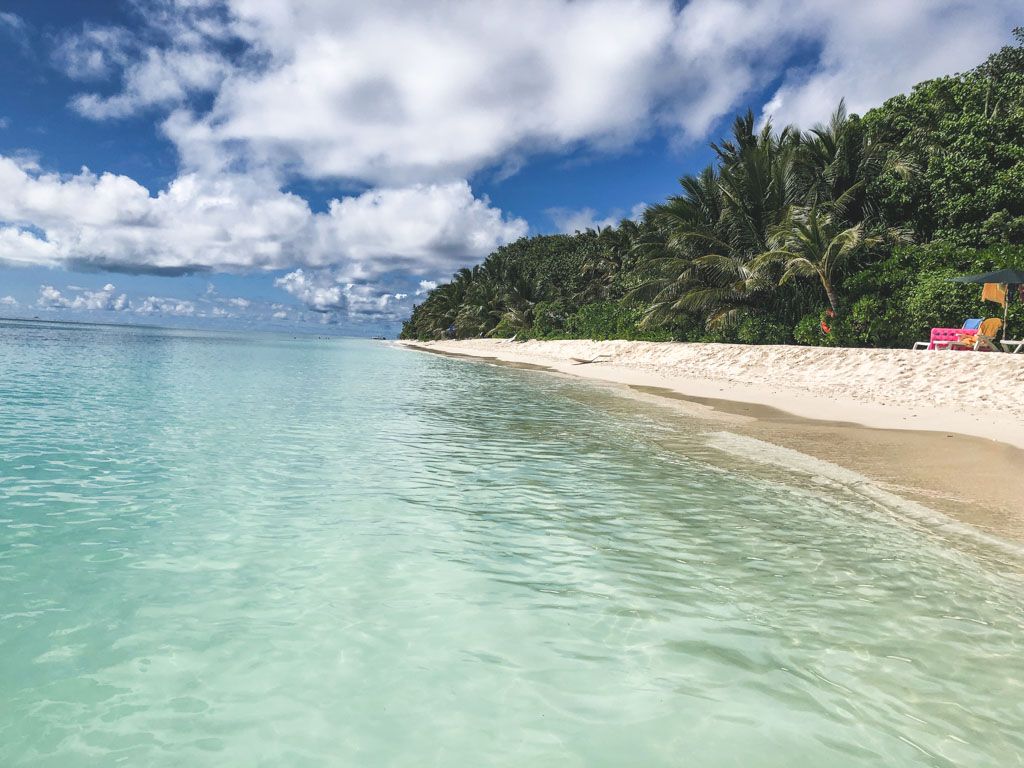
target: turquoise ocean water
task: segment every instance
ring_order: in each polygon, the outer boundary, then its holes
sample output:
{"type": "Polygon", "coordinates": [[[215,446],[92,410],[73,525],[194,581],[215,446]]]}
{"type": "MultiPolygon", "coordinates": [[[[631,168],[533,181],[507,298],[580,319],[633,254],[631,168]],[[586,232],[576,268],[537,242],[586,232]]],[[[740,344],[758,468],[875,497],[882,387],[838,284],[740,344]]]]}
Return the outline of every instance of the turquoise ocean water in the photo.
{"type": "Polygon", "coordinates": [[[369,342],[0,322],[0,766],[1011,766],[1024,764],[1024,613],[1020,564],[1012,557],[799,473],[767,469],[724,453],[681,417],[594,386],[541,373],[467,363],[369,342]]]}

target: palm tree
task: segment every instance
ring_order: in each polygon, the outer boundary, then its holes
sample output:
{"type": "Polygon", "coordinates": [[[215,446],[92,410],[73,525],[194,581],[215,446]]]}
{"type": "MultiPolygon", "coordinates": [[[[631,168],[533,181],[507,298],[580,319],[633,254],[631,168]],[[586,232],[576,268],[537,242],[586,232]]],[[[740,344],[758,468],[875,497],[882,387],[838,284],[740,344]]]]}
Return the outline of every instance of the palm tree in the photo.
{"type": "Polygon", "coordinates": [[[723,163],[719,176],[724,231],[733,250],[743,252],[751,257],[764,250],[770,229],[780,221],[789,207],[799,200],[800,187],[798,180],[796,160],[800,136],[788,126],[776,135],[769,120],[760,132],[754,133],[754,116],[749,112],[737,119],[733,128],[734,140],[713,147],[723,163]]]}
{"type": "Polygon", "coordinates": [[[515,273],[504,287],[503,302],[505,309],[502,318],[507,326],[517,330],[524,330],[529,328],[533,325],[535,305],[546,298],[545,286],[543,280],[529,277],[520,273],[515,273]]]}
{"type": "Polygon", "coordinates": [[[833,312],[838,315],[841,307],[835,285],[835,280],[840,270],[853,259],[864,254],[886,240],[886,236],[878,233],[869,233],[863,221],[848,227],[820,207],[814,206],[808,208],[793,207],[782,223],[773,229],[770,239],[770,249],[752,261],[751,268],[757,272],[774,264],[782,264],[783,273],[779,281],[780,285],[801,277],[816,277],[821,283],[833,312]]]}
{"type": "Polygon", "coordinates": [[[617,277],[624,271],[630,269],[635,258],[636,246],[643,232],[642,225],[630,219],[623,219],[617,227],[604,227],[595,233],[599,247],[584,260],[581,271],[588,280],[582,296],[585,301],[602,300],[608,298],[611,293],[617,277]]]}
{"type": "Polygon", "coordinates": [[[455,319],[456,328],[460,336],[482,336],[490,333],[500,320],[503,310],[501,287],[488,274],[485,265],[474,267],[474,279],[466,291],[455,319]]]}
{"type": "Polygon", "coordinates": [[[648,322],[661,322],[680,312],[699,313],[709,327],[733,323],[759,303],[763,303],[774,282],[764,269],[755,269],[751,262],[759,254],[769,249],[769,233],[783,220],[788,209],[800,198],[795,158],[800,136],[788,128],[775,135],[770,124],[756,132],[753,114],[749,112],[734,122],[732,139],[713,146],[721,162],[721,171],[709,166],[700,175],[681,178],[683,193],[650,210],[650,218],[665,234],[662,251],[651,255],[651,263],[658,274],[630,294],[651,301],[648,322]]]}
{"type": "Polygon", "coordinates": [[[461,295],[457,287],[453,282],[436,287],[430,294],[427,300],[418,309],[420,310],[418,320],[426,335],[436,338],[441,337],[455,320],[461,303],[461,295]]]}
{"type": "Polygon", "coordinates": [[[806,206],[828,206],[833,214],[840,216],[851,225],[859,221],[876,222],[880,217],[867,190],[869,184],[884,174],[893,173],[907,181],[917,171],[911,159],[896,148],[873,138],[859,117],[848,115],[844,100],[840,102],[828,123],[817,125],[802,136],[797,156],[798,171],[801,178],[801,193],[806,206]]]}

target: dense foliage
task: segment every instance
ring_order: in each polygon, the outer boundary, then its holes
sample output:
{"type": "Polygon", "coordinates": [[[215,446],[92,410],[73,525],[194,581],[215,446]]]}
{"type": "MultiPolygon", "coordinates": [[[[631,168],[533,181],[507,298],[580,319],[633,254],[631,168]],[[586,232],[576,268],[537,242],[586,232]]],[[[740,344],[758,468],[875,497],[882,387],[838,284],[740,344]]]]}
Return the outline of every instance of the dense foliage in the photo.
{"type": "MultiPolygon", "coordinates": [[[[717,161],[699,174],[682,177],[680,194],[648,209],[641,222],[625,220],[617,227],[562,235],[527,238],[504,247],[432,291],[403,327],[402,338],[480,337],[665,339],[856,346],[905,346],[928,335],[928,328],[1001,312],[1001,308],[981,302],[978,287],[950,282],[954,276],[1006,267],[1024,268],[1024,30],[1015,30],[1017,45],[1005,47],[973,71],[926,82],[860,117],[848,114],[841,103],[829,123],[803,133],[794,127],[757,129],[751,112],[735,120],[730,137],[713,146],[717,161]]],[[[1021,303],[1011,306],[1011,323],[1024,324],[1021,303]]]]}

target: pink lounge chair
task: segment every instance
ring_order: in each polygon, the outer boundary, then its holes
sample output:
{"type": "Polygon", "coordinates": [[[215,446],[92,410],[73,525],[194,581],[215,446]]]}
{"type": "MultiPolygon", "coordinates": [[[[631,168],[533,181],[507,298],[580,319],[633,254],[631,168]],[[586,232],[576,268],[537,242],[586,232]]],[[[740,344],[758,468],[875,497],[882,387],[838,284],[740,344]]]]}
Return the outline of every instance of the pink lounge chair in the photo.
{"type": "Polygon", "coordinates": [[[925,347],[929,350],[946,349],[955,348],[951,346],[969,334],[975,334],[981,323],[981,319],[968,319],[961,328],[932,328],[929,342],[917,342],[913,348],[918,349],[925,347]]]}

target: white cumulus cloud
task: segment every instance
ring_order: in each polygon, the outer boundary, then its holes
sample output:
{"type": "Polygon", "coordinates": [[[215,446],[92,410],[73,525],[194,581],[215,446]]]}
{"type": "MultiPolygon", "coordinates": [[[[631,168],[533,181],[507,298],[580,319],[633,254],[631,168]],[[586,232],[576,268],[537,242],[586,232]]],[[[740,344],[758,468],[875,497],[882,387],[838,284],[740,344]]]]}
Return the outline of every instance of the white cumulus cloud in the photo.
{"type": "Polygon", "coordinates": [[[526,234],[526,222],[506,217],[486,200],[475,198],[467,182],[376,190],[332,201],[325,213],[313,213],[303,198],[280,190],[270,179],[231,173],[213,178],[197,174],[183,175],[155,195],[127,176],[93,173],[86,169],[70,177],[44,171],[0,155],[0,223],[0,256],[6,264],[67,265],[136,272],[244,271],[301,267],[340,267],[353,279],[368,279],[398,267],[423,274],[444,273],[478,259],[496,247],[526,234]]]}
{"type": "Polygon", "coordinates": [[[628,214],[621,210],[615,210],[605,217],[600,217],[595,209],[588,207],[581,209],[555,208],[548,209],[547,213],[551,218],[560,232],[570,234],[577,232],[583,232],[589,229],[598,230],[608,227],[617,227],[625,217],[638,222],[642,217],[648,205],[642,202],[633,205],[628,214]]]}
{"type": "Polygon", "coordinates": [[[845,98],[851,111],[862,113],[923,80],[972,68],[1008,41],[1011,28],[1022,23],[1024,9],[1018,1],[994,0],[979,3],[960,0],[913,0],[843,3],[808,0],[792,3],[775,0],[778,16],[786,20],[793,36],[801,35],[820,47],[820,54],[812,66],[790,69],[770,101],[762,109],[764,117],[771,116],[780,124],[794,123],[806,127],[825,118],[841,97],[845,98]]]}
{"type": "Polygon", "coordinates": [[[747,106],[808,124],[827,116],[841,98],[860,111],[924,79],[974,66],[1009,37],[1011,28],[1020,22],[1020,0],[859,0],[691,0],[683,5],[667,0],[496,0],[486,3],[425,3],[406,0],[360,3],[349,0],[158,0],[145,39],[127,47],[115,29],[91,28],[64,44],[86,71],[118,68],[122,88],[113,95],[80,94],[73,104],[87,117],[116,117],[159,104],[173,110],[164,126],[189,168],[224,168],[226,163],[281,168],[305,177],[354,179],[372,185],[398,186],[463,178],[487,166],[515,171],[532,152],[589,147],[599,149],[626,147],[656,126],[702,140],[717,120],[747,106]],[[748,101],[777,82],[781,81],[767,105],[748,101]],[[188,101],[189,94],[213,94],[208,106],[188,101]],[[227,56],[225,39],[244,53],[227,56]]]}
{"type": "Polygon", "coordinates": [[[184,299],[149,296],[140,302],[134,309],[137,314],[150,315],[165,315],[183,317],[190,317],[197,314],[197,309],[194,302],[184,299]]]}
{"type": "Polygon", "coordinates": [[[189,95],[213,91],[233,68],[218,46],[233,37],[217,3],[191,0],[150,0],[136,4],[149,24],[131,29],[87,23],[80,32],[62,35],[54,51],[53,60],[70,78],[81,80],[96,80],[117,75],[121,81],[121,89],[110,96],[88,91],[79,94],[72,99],[72,106],[83,115],[95,119],[124,117],[151,107],[172,107],[187,102],[189,95]]]}
{"type": "Polygon", "coordinates": [[[559,147],[579,141],[616,146],[630,142],[642,129],[657,84],[649,75],[656,69],[673,26],[671,4],[657,0],[533,0],[529,2],[451,3],[390,2],[364,3],[318,0],[272,3],[233,0],[225,5],[237,36],[261,54],[257,63],[247,62],[221,81],[213,107],[203,115],[179,110],[165,126],[189,163],[219,163],[241,152],[248,162],[289,164],[305,176],[347,178],[388,186],[457,179],[485,166],[504,161],[507,152],[559,147]]]}
{"type": "Polygon", "coordinates": [[[419,274],[447,273],[471,261],[483,256],[501,245],[524,236],[528,229],[527,222],[517,218],[508,219],[486,199],[475,198],[467,182],[448,183],[372,190],[361,195],[332,201],[326,214],[316,217],[316,235],[308,265],[327,266],[342,262],[336,255],[345,254],[344,264],[348,278],[369,279],[387,271],[400,269],[419,274]]]}
{"type": "Polygon", "coordinates": [[[81,289],[75,294],[71,296],[64,296],[60,290],[50,285],[41,285],[39,295],[36,303],[39,308],[60,309],[68,309],[78,311],[123,311],[128,309],[130,305],[127,295],[123,293],[117,294],[115,285],[108,283],[99,290],[93,291],[81,289]]]}
{"type": "Polygon", "coordinates": [[[220,55],[207,51],[162,51],[151,49],[146,52],[142,61],[132,64],[126,77],[123,91],[112,96],[101,96],[94,93],[81,94],[75,97],[73,105],[78,112],[85,116],[96,119],[129,116],[143,107],[181,103],[192,93],[212,90],[224,77],[229,67],[228,62],[220,55]]]}
{"type": "Polygon", "coordinates": [[[416,297],[417,296],[425,295],[438,286],[439,282],[430,280],[421,280],[415,292],[416,297]]]}
{"type": "Polygon", "coordinates": [[[410,309],[408,293],[396,293],[385,290],[374,284],[353,282],[337,271],[327,270],[306,271],[299,269],[276,280],[275,285],[292,295],[313,311],[328,314],[343,313],[356,320],[398,320],[410,309]]]}
{"type": "Polygon", "coordinates": [[[321,312],[344,310],[347,306],[342,286],[327,273],[318,271],[309,272],[299,269],[275,280],[275,285],[298,299],[309,308],[321,312]]]}

